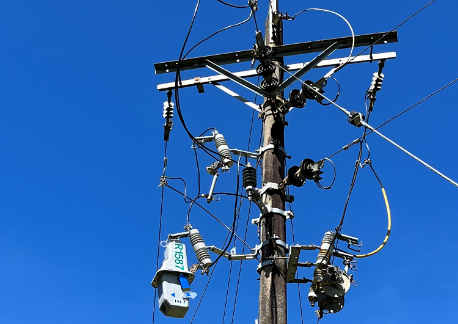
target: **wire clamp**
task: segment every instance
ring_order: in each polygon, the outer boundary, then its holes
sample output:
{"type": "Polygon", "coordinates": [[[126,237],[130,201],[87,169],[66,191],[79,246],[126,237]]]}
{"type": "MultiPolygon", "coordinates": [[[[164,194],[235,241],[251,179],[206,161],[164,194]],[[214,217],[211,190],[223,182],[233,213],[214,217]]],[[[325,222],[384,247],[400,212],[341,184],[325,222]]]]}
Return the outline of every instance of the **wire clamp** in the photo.
{"type": "Polygon", "coordinates": [[[267,260],[265,261],[264,261],[258,264],[257,268],[257,272],[260,273],[263,268],[267,266],[275,264],[273,260],[267,260]]]}
{"type": "Polygon", "coordinates": [[[266,191],[271,190],[280,190],[277,183],[269,182],[265,184],[264,185],[260,191],[259,190],[259,195],[263,195],[266,191]]]}
{"type": "Polygon", "coordinates": [[[280,238],[274,235],[274,236],[264,241],[260,244],[255,246],[255,253],[257,254],[261,248],[262,249],[265,246],[269,244],[273,241],[275,241],[277,245],[279,245],[283,247],[287,250],[289,250],[289,245],[285,242],[281,240],[280,239],[280,238]]]}
{"type": "Polygon", "coordinates": [[[263,217],[268,214],[273,213],[278,214],[286,218],[287,219],[293,219],[294,217],[294,213],[291,211],[286,211],[279,208],[274,208],[269,205],[264,205],[262,209],[261,210],[262,213],[259,218],[253,219],[252,220],[252,224],[258,224],[262,218],[263,217]]]}
{"type": "Polygon", "coordinates": [[[160,182],[158,186],[158,188],[161,187],[163,187],[167,185],[168,184],[167,179],[169,177],[163,176],[160,177],[160,182]]]}
{"type": "Polygon", "coordinates": [[[288,156],[286,151],[285,151],[284,147],[281,146],[277,144],[272,143],[263,147],[258,150],[256,150],[257,153],[258,151],[260,155],[263,155],[265,151],[270,150],[278,150],[282,152],[285,156],[286,158],[290,159],[291,157],[292,156],[288,156]]]}

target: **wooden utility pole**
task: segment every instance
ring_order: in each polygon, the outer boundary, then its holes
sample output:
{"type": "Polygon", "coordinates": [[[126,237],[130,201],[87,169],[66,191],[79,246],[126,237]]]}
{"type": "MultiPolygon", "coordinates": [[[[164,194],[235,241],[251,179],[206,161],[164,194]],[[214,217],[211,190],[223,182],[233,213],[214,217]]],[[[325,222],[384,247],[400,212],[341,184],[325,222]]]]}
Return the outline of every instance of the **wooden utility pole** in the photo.
{"type": "MultiPolygon", "coordinates": [[[[283,215],[276,213],[269,213],[262,218],[259,225],[261,244],[268,242],[261,250],[260,290],[259,299],[259,316],[260,324],[287,324],[286,276],[287,264],[285,259],[287,252],[286,248],[281,245],[279,241],[286,242],[286,220],[283,215]]],[[[278,148],[284,147],[284,116],[278,109],[280,102],[275,98],[266,98],[263,105],[263,147],[274,143],[274,148],[264,151],[262,166],[262,177],[263,185],[270,183],[279,183],[283,180],[285,172],[285,156],[284,151],[278,148]]],[[[265,42],[267,46],[275,47],[283,44],[282,20],[278,15],[278,0],[270,0],[269,13],[266,23],[265,36],[265,42]]],[[[269,190],[262,197],[263,202],[273,208],[285,210],[285,196],[278,190],[269,190]]],[[[280,85],[283,80],[283,71],[278,66],[284,62],[281,58],[271,60],[277,66],[273,76],[278,79],[280,85]]],[[[276,95],[283,96],[283,92],[276,95]]]]}

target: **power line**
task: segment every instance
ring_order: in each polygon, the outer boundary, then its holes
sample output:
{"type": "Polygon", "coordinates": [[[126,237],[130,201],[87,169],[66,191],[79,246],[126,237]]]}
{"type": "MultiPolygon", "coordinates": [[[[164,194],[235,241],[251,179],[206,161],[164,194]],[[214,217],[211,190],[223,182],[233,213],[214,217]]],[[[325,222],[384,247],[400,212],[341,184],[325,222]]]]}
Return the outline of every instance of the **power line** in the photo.
{"type": "Polygon", "coordinates": [[[219,2],[227,6],[239,9],[243,9],[251,7],[248,5],[243,6],[235,5],[225,2],[221,0],[216,0],[219,2]]]}
{"type": "Polygon", "coordinates": [[[368,46],[362,51],[344,64],[343,64],[337,68],[334,72],[335,73],[348,64],[356,58],[362,54],[374,45],[381,41],[383,39],[388,35],[394,31],[408,21],[427,7],[435,1],[436,0],[431,0],[431,1],[418,10],[413,14],[399,24],[387,33],[375,41],[370,45],[368,46]]]}

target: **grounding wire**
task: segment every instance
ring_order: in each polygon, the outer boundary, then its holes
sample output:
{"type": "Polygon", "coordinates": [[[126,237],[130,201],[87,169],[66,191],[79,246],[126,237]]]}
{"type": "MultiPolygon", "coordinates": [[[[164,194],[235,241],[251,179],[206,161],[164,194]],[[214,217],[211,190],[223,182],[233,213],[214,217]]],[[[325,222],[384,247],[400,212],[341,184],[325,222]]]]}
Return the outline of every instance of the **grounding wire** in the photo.
{"type": "MultiPolygon", "coordinates": [[[[458,78],[457,78],[441,88],[437,90],[421,100],[416,103],[403,111],[375,128],[377,130],[400,116],[406,112],[410,110],[416,106],[430,98],[436,94],[443,90],[457,81],[458,81],[458,78]]],[[[330,158],[339,153],[343,151],[348,149],[351,146],[357,143],[365,137],[371,134],[373,132],[371,131],[368,133],[363,137],[363,136],[353,141],[339,150],[327,157],[330,158]]]]}
{"type": "Polygon", "coordinates": [[[362,54],[374,45],[381,41],[381,40],[394,31],[409,20],[419,13],[424,9],[434,2],[436,0],[432,0],[418,10],[413,14],[407,18],[391,30],[372,43],[372,44],[368,46],[362,51],[344,64],[339,66],[337,69],[335,69],[333,73],[335,73],[359,56],[362,54]]]}
{"type": "MultiPolygon", "coordinates": [[[[231,233],[233,233],[232,229],[230,228],[226,225],[217,217],[200,204],[196,202],[194,204],[199,207],[203,210],[213,218],[224,227],[231,233]]],[[[243,240],[236,234],[233,235],[238,239],[246,246],[251,250],[251,247],[243,240]]],[[[166,186],[179,194],[183,195],[183,193],[167,184],[164,186],[166,186]]],[[[185,197],[190,200],[192,199],[189,197],[185,197]]]]}
{"type": "Polygon", "coordinates": [[[233,8],[242,9],[248,8],[251,6],[247,5],[243,6],[235,5],[225,2],[221,0],[216,0],[219,2],[225,5],[233,8]]]}

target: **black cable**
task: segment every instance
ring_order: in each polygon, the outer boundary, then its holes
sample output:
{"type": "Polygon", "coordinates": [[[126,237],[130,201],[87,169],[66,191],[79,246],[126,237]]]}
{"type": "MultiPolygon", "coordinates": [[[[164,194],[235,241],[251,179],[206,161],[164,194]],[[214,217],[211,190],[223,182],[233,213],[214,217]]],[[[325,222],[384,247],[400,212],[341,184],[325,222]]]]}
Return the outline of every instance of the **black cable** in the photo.
{"type": "MultiPolygon", "coordinates": [[[[229,227],[224,224],[221,220],[209,211],[204,207],[198,203],[196,202],[194,202],[195,205],[199,207],[213,218],[230,232],[233,232],[229,227]]],[[[167,184],[164,186],[166,186],[171,189],[177,193],[181,195],[185,195],[183,193],[167,184]]],[[[236,235],[235,235],[237,239],[238,239],[246,246],[250,249],[252,248],[246,244],[246,242],[236,235]]],[[[186,196],[187,199],[192,200],[190,197],[186,196]]]]}
{"type": "Polygon", "coordinates": [[[253,12],[253,16],[255,24],[256,29],[257,33],[259,30],[256,17],[255,11],[251,11],[253,12]]]}
{"type": "Polygon", "coordinates": [[[227,250],[232,240],[235,233],[235,227],[237,216],[237,205],[239,188],[240,172],[240,163],[238,163],[237,172],[236,190],[237,196],[235,196],[234,213],[233,225],[232,226],[231,235],[229,241],[223,251],[209,267],[209,268],[216,264],[222,256],[227,250]]]}
{"type": "MultiPolygon", "coordinates": [[[[177,65],[175,81],[175,105],[179,119],[186,132],[193,142],[196,145],[216,160],[219,160],[211,154],[209,152],[216,154],[219,156],[221,156],[219,152],[214,151],[197,142],[195,138],[188,129],[186,125],[182,114],[179,96],[179,85],[181,81],[181,77],[180,70],[182,60],[186,58],[189,53],[198,46],[207,40],[219,33],[225,30],[242,25],[250,20],[252,15],[253,10],[250,12],[250,16],[245,20],[239,23],[225,27],[212,34],[206,38],[202,40],[196,44],[183,56],[184,50],[190,35],[200,3],[200,0],[198,0],[194,14],[192,19],[191,24],[184,42],[179,58],[177,65]]],[[[236,162],[235,159],[231,161],[236,162]]]]}
{"type": "Polygon", "coordinates": [[[331,76],[330,78],[334,80],[337,84],[338,88],[338,91],[336,96],[332,102],[325,103],[319,102],[321,105],[326,106],[327,106],[337,101],[340,95],[341,89],[340,83],[339,83],[337,79],[331,76]]]}
{"type": "Polygon", "coordinates": [[[228,3],[225,2],[221,0],[216,0],[219,2],[227,6],[235,8],[242,9],[248,8],[251,6],[247,5],[243,6],[235,5],[228,3]]]}
{"type": "Polygon", "coordinates": [[[200,169],[199,165],[198,156],[196,148],[194,148],[195,160],[196,161],[197,177],[198,195],[199,197],[201,193],[201,180],[200,169]]]}
{"type": "Polygon", "coordinates": [[[186,183],[184,179],[179,177],[168,177],[165,179],[170,180],[181,180],[183,182],[184,186],[184,199],[185,203],[187,203],[191,202],[191,200],[187,201],[186,199],[187,187],[186,183]]]}
{"type": "Polygon", "coordinates": [[[210,274],[205,287],[203,291],[200,299],[198,303],[195,311],[191,320],[190,324],[192,324],[197,313],[204,297],[208,287],[212,278],[212,276],[216,268],[216,264],[215,266],[210,273],[210,274]]]}
{"type": "Polygon", "coordinates": [[[187,220],[187,224],[190,224],[190,213],[193,206],[197,199],[202,198],[203,198],[205,197],[200,195],[198,196],[191,201],[187,214],[186,218],[187,220]]]}
{"type": "Polygon", "coordinates": [[[217,193],[213,193],[213,195],[224,195],[237,196],[243,198],[247,198],[249,197],[241,194],[230,193],[226,192],[215,192],[217,193]]]}
{"type": "MultiPolygon", "coordinates": [[[[233,312],[232,313],[231,324],[233,324],[235,313],[236,306],[238,294],[239,287],[241,275],[243,260],[241,260],[239,269],[237,283],[234,300],[233,312]]],[[[247,221],[245,229],[244,237],[244,241],[246,241],[247,233],[249,224],[251,209],[252,204],[250,200],[247,218],[247,221]]],[[[243,246],[242,249],[242,254],[244,254],[245,250],[245,246],[243,246]]]]}
{"type": "MultiPolygon", "coordinates": [[[[375,130],[377,130],[400,116],[411,109],[430,98],[454,83],[458,81],[458,78],[439,89],[434,92],[416,103],[390,119],[375,128],[375,130]]],[[[330,158],[343,151],[348,149],[351,146],[358,143],[361,140],[372,133],[374,132],[370,131],[366,135],[359,138],[350,143],[334,153],[327,157],[330,158]]]]}
{"type": "MultiPolygon", "coordinates": [[[[298,293],[299,303],[300,307],[301,321],[302,324],[304,323],[303,318],[303,314],[302,303],[301,298],[300,285],[301,284],[297,283],[298,293]]],[[[291,227],[293,243],[294,245],[296,244],[295,239],[293,224],[293,219],[291,219],[291,227]]]]}
{"type": "MultiPolygon", "coordinates": [[[[160,268],[159,267],[159,263],[160,245],[160,241],[162,226],[163,207],[164,197],[164,191],[165,187],[163,186],[162,185],[161,196],[161,202],[160,213],[159,222],[158,237],[157,252],[156,257],[157,255],[156,264],[156,269],[160,268]]],[[[156,323],[155,322],[156,301],[157,293],[157,289],[154,289],[153,309],[152,324],[156,323]]]]}
{"type": "Polygon", "coordinates": [[[436,0],[431,0],[431,1],[418,10],[413,14],[399,24],[387,33],[375,41],[370,45],[365,48],[365,49],[355,56],[343,64],[338,67],[334,72],[335,73],[354,60],[354,59],[362,54],[374,45],[381,41],[383,39],[388,35],[394,31],[406,22],[412,18],[424,9],[435,1],[436,0]]]}

